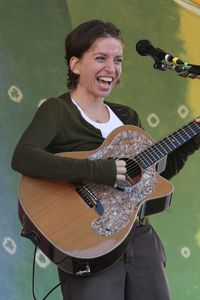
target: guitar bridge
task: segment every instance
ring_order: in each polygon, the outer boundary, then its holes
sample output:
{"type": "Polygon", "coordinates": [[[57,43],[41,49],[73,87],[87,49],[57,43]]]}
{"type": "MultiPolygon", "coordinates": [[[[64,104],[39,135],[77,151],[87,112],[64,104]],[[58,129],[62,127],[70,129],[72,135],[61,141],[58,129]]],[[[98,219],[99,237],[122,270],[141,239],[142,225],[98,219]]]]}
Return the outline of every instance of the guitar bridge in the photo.
{"type": "Polygon", "coordinates": [[[93,200],[92,202],[89,196],[88,198],[88,192],[84,185],[77,185],[76,188],[77,193],[78,193],[85,202],[90,208],[93,208],[94,206],[93,200]]]}
{"type": "Polygon", "coordinates": [[[102,216],[104,212],[104,208],[101,202],[95,195],[92,191],[90,186],[85,184],[86,185],[82,184],[84,185],[77,185],[76,188],[77,193],[78,193],[87,205],[91,208],[95,207],[96,210],[99,215],[102,216]]]}

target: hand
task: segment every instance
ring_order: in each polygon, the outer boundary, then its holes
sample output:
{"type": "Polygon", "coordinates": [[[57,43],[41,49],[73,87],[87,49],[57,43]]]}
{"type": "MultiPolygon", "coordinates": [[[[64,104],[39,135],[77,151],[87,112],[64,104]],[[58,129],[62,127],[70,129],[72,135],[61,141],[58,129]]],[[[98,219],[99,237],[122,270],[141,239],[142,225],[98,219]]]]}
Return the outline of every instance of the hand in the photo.
{"type": "Polygon", "coordinates": [[[126,162],[123,160],[116,160],[117,175],[116,178],[117,181],[125,181],[126,179],[126,162]]]}

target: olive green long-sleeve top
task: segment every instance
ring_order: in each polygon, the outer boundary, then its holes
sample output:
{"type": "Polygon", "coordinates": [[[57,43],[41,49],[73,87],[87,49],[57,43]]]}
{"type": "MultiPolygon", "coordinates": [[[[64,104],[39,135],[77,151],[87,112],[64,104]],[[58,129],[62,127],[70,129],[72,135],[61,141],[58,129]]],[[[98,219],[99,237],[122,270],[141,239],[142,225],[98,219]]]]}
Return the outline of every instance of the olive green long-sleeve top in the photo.
{"type": "MultiPolygon", "coordinates": [[[[72,103],[69,92],[56,98],[52,98],[45,101],[38,109],[32,121],[22,136],[14,151],[12,162],[13,169],[24,175],[41,178],[50,179],[58,179],[70,181],[75,183],[77,182],[92,181],[98,184],[114,185],[116,180],[116,167],[114,159],[101,159],[95,160],[61,157],[53,154],[63,152],[93,150],[99,147],[104,140],[99,129],[96,128],[84,120],[76,106],[72,103]]],[[[186,161],[188,156],[200,147],[200,137],[197,137],[179,148],[168,156],[166,169],[161,175],[169,179],[177,173],[182,168],[186,161]]],[[[123,105],[106,102],[110,107],[124,123],[141,126],[138,114],[132,109],[123,105]]]]}

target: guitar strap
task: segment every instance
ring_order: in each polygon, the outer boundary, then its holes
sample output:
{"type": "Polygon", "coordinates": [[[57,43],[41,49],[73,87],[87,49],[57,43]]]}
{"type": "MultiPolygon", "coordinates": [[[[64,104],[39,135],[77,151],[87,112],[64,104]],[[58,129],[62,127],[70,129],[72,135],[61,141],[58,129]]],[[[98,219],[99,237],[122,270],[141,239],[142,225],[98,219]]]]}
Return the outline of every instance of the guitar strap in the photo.
{"type": "Polygon", "coordinates": [[[140,122],[137,114],[133,109],[132,111],[133,115],[131,117],[130,114],[130,110],[127,106],[119,104],[117,104],[109,102],[105,102],[113,111],[122,122],[126,125],[131,125],[140,126],[140,122]]]}

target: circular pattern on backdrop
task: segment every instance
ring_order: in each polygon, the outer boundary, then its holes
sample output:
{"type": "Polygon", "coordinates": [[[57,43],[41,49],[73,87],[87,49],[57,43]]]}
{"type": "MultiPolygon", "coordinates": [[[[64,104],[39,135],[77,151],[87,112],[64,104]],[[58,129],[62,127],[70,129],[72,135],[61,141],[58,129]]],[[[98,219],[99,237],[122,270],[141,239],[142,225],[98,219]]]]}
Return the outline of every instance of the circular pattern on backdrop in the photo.
{"type": "Polygon", "coordinates": [[[16,253],[17,247],[16,243],[15,242],[11,237],[7,236],[5,237],[4,238],[2,245],[3,247],[6,251],[7,252],[12,255],[14,255],[16,253]]]}
{"type": "Polygon", "coordinates": [[[181,250],[181,255],[185,258],[189,258],[191,254],[191,252],[189,248],[187,247],[182,247],[181,250]]]}
{"type": "Polygon", "coordinates": [[[184,105],[180,105],[182,106],[179,106],[178,111],[179,116],[184,119],[185,118],[188,116],[189,112],[188,108],[184,105]]]}
{"type": "Polygon", "coordinates": [[[14,102],[19,103],[21,102],[23,98],[23,94],[21,90],[15,85],[11,85],[8,90],[8,95],[10,99],[14,102]]]}
{"type": "Polygon", "coordinates": [[[149,125],[150,126],[154,128],[155,127],[157,127],[160,122],[160,120],[158,116],[154,113],[152,113],[148,116],[147,121],[149,125]]]}
{"type": "Polygon", "coordinates": [[[43,253],[40,249],[37,249],[36,254],[36,261],[38,265],[42,268],[46,268],[49,264],[50,265],[51,262],[50,261],[43,253]]]}

